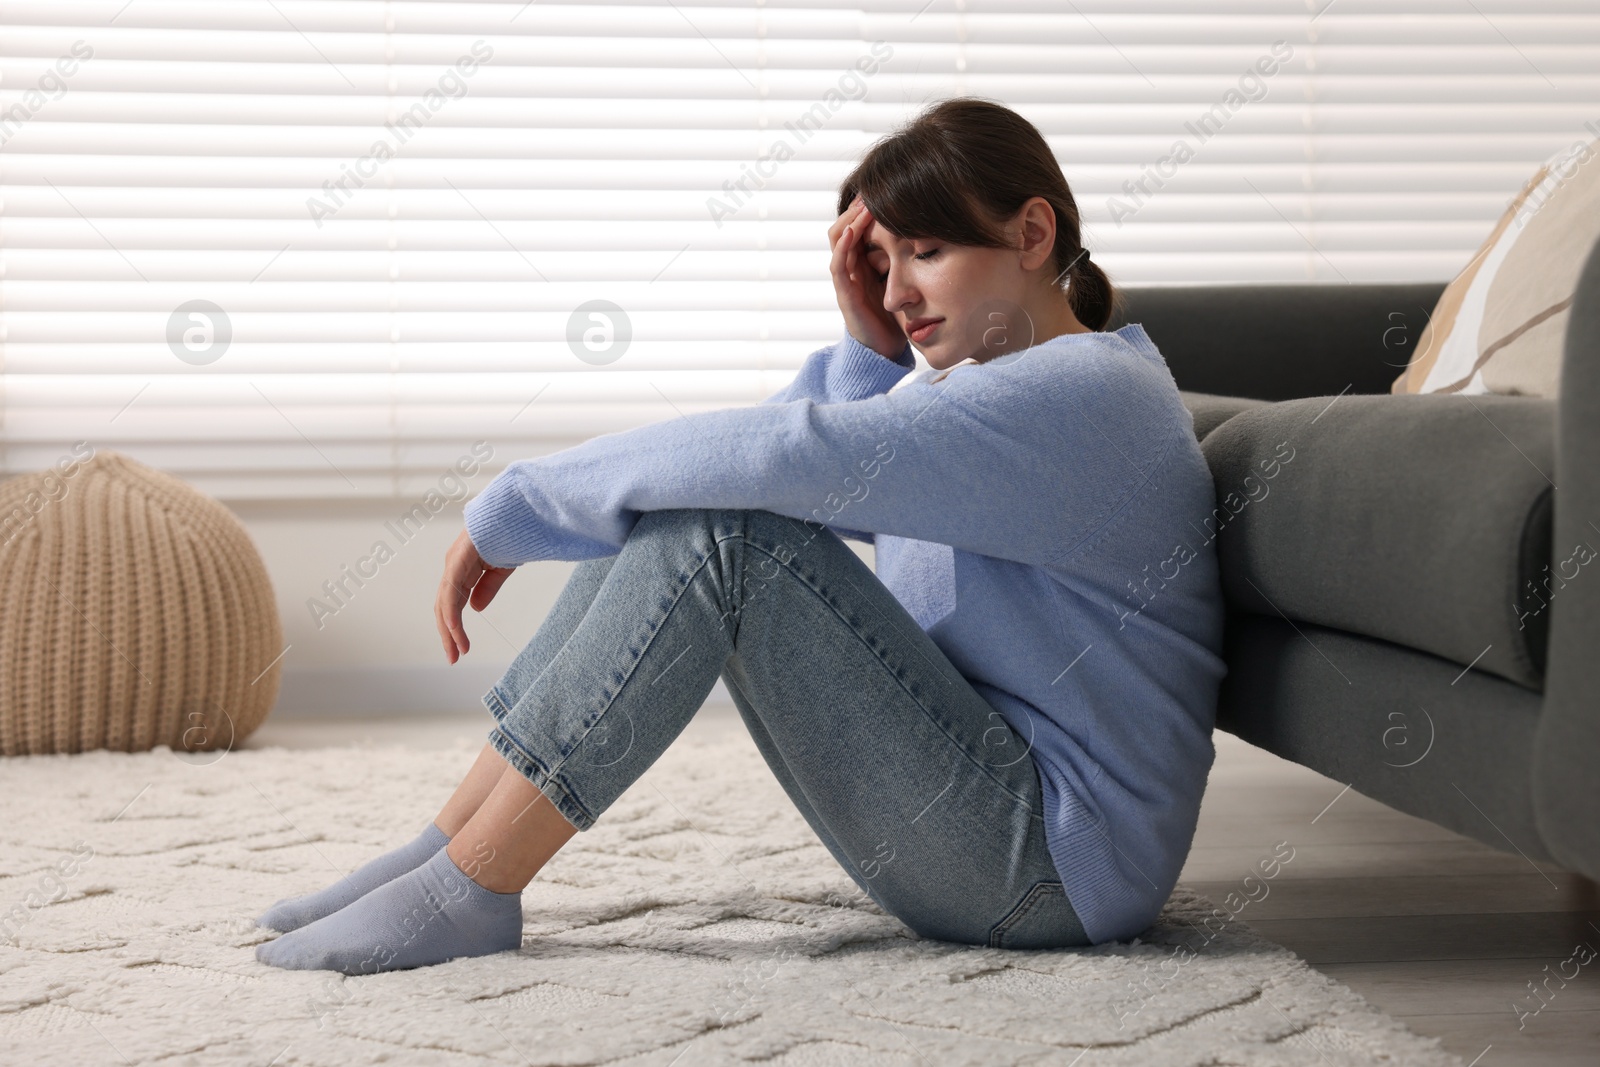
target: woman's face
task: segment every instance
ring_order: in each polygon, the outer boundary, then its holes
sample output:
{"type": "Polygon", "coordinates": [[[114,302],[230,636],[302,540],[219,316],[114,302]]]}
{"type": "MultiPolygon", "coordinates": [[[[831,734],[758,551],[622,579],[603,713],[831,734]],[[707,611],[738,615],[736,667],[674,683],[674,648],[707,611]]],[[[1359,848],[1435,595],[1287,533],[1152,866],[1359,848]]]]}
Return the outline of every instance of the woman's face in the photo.
{"type": "Polygon", "coordinates": [[[931,367],[943,370],[970,358],[980,362],[1036,344],[1035,317],[1027,311],[1025,293],[1034,280],[1033,273],[1023,270],[1016,250],[964,245],[933,239],[898,239],[875,220],[864,245],[868,267],[884,280],[884,309],[893,316],[931,367]],[[919,328],[930,320],[936,320],[928,331],[919,328]]]}

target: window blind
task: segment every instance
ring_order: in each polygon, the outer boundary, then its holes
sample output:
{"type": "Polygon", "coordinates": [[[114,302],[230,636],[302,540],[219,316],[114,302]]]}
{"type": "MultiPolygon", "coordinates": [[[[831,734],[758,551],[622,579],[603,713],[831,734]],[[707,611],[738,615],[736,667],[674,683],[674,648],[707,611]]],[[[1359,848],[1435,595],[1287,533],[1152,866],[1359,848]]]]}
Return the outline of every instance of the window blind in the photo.
{"type": "Polygon", "coordinates": [[[974,93],[1015,107],[1045,133],[1080,201],[1089,246],[1119,284],[1447,279],[1464,264],[1539,160],[1600,130],[1600,14],[1588,0],[735,0],[725,2],[389,3],[378,0],[0,1],[0,455],[5,475],[46,468],[82,439],[169,471],[224,499],[417,497],[484,440],[492,469],[603,433],[764,398],[843,329],[827,275],[827,237],[837,183],[872,142],[937,98],[974,93]]]}

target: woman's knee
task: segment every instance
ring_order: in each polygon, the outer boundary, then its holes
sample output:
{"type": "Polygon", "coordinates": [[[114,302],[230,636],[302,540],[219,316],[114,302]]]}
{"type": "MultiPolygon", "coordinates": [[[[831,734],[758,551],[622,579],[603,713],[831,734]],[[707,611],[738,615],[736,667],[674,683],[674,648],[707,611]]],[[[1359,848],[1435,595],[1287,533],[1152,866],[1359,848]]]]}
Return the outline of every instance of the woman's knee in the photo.
{"type": "Polygon", "coordinates": [[[719,622],[724,628],[744,618],[746,607],[755,602],[770,607],[770,590],[789,584],[782,580],[791,573],[808,583],[813,574],[841,566],[864,566],[831,530],[819,524],[793,518],[762,509],[681,508],[642,512],[627,540],[633,551],[661,565],[676,568],[683,579],[703,575],[723,611],[719,622]]]}
{"type": "Polygon", "coordinates": [[[764,549],[772,550],[781,559],[828,530],[813,520],[797,519],[762,509],[719,508],[678,508],[642,512],[629,536],[681,535],[690,532],[708,534],[717,542],[733,537],[742,537],[764,549]]]}
{"type": "Polygon", "coordinates": [[[717,515],[721,513],[718,509],[700,508],[673,508],[641,512],[629,534],[629,539],[644,537],[669,536],[688,531],[702,530],[715,525],[717,515]]]}

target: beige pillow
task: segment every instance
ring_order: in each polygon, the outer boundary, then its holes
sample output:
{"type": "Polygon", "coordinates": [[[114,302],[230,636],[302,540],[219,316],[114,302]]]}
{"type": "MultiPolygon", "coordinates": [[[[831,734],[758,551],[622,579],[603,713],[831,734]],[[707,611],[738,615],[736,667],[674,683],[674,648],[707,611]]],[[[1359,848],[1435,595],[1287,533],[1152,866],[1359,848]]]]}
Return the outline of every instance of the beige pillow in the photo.
{"type": "Polygon", "coordinates": [[[1477,254],[1443,292],[1417,343],[1417,355],[1390,388],[1392,393],[1498,393],[1553,398],[1558,394],[1560,369],[1569,308],[1584,260],[1600,235],[1600,139],[1589,143],[1577,142],[1548,158],[1512,201],[1477,254]]]}

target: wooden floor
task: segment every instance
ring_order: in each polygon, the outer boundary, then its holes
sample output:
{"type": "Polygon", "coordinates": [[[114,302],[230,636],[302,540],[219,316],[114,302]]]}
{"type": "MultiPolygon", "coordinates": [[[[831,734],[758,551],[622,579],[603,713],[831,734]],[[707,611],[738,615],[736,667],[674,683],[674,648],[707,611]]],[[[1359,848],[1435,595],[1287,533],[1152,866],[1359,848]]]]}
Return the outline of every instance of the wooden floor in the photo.
{"type": "Polygon", "coordinates": [[[1445,1047],[1476,1067],[1596,1067],[1600,1060],[1600,913],[1595,884],[1587,879],[1486,845],[1391,808],[1219,731],[1215,736],[1218,753],[1182,882],[1221,902],[1231,891],[1244,898],[1243,878],[1282,841],[1295,851],[1259,901],[1243,904],[1239,918],[1421,1035],[1437,1036],[1445,1047]]]}
{"type": "MultiPolygon", "coordinates": [[[[1217,732],[1217,758],[1182,882],[1222,903],[1233,892],[1237,917],[1422,1035],[1434,1036],[1471,1067],[1593,1067],[1600,1062],[1600,931],[1600,899],[1590,881],[1494,848],[1398,812],[1313,772],[1217,732]],[[1290,855],[1270,881],[1245,881],[1263,859],[1290,855]]],[[[241,746],[310,747],[368,742],[431,746],[459,737],[483,740],[490,722],[486,716],[395,721],[274,719],[241,746]]],[[[743,727],[732,708],[707,704],[688,730],[704,737],[743,727]]]]}

